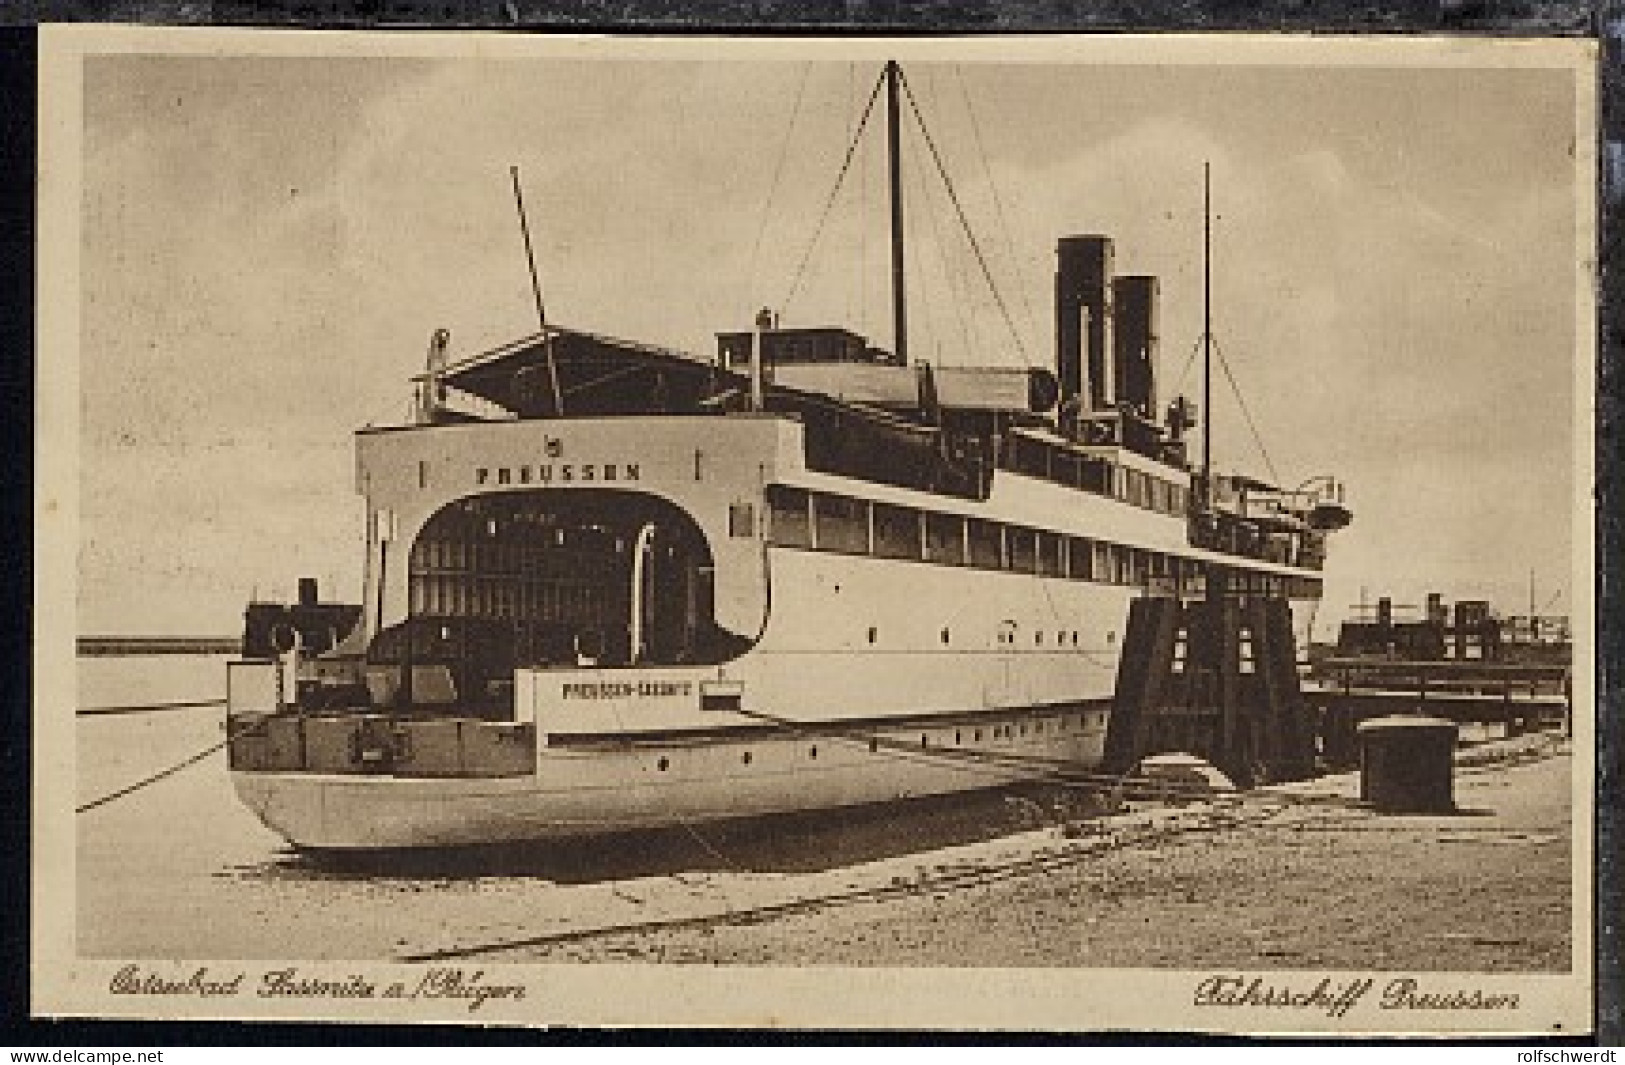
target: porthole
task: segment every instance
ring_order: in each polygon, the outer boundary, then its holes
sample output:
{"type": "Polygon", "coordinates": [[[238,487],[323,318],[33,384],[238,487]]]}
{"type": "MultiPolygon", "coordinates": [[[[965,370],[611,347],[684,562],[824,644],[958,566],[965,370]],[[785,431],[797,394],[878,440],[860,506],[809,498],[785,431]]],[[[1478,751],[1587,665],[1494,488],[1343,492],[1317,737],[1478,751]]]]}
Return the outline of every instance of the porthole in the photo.
{"type": "Polygon", "coordinates": [[[657,762],[657,771],[664,772],[668,770],[670,764],[669,759],[665,757],[661,757],[657,762]]]}

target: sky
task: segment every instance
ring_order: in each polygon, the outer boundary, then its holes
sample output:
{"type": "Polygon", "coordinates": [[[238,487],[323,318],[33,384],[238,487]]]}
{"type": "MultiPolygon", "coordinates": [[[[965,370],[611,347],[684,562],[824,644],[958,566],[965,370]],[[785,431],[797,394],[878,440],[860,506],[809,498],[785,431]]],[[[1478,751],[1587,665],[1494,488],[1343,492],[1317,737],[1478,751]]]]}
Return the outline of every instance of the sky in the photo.
{"type": "MultiPolygon", "coordinates": [[[[845,324],[889,345],[880,109],[833,198],[831,188],[879,66],[808,45],[798,62],[105,55],[85,60],[80,281],[80,632],[234,633],[250,595],[292,597],[296,576],[316,575],[334,598],[358,595],[363,532],[351,433],[403,417],[432,331],[448,328],[456,358],[532,333],[536,322],[508,170],[520,166],[546,304],[552,321],[702,353],[768,305],[789,325],[845,324]]],[[[1569,611],[1575,452],[1576,238],[1573,72],[1564,69],[908,62],[905,76],[932,135],[906,134],[911,355],[947,364],[1052,364],[1054,240],[1075,232],[1113,235],[1118,269],[1162,278],[1160,392],[1200,398],[1200,372],[1188,359],[1202,332],[1202,164],[1212,165],[1214,335],[1246,405],[1215,369],[1215,465],[1296,483],[1326,473],[1346,481],[1356,522],[1333,539],[1321,636],[1365,593],[1417,604],[1428,589],[1526,612],[1533,569],[1539,606],[1569,611]],[[964,212],[999,297],[994,299],[956,216],[964,212]],[[937,156],[949,174],[958,210],[935,173],[937,156]]]]}

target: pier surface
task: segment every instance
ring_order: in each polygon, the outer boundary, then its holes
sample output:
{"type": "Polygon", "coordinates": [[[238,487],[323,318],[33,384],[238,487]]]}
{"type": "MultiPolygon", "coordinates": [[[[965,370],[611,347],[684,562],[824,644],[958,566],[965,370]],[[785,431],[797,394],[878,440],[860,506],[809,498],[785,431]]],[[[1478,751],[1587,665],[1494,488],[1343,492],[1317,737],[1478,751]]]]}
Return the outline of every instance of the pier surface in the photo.
{"type": "MultiPolygon", "coordinates": [[[[1570,969],[1571,919],[1569,757],[1531,744],[1526,756],[1468,765],[1458,770],[1456,815],[1387,817],[1349,808],[1288,807],[1270,817],[1255,809],[1235,818],[1206,806],[1151,815],[1168,826],[1150,842],[1108,849],[1091,861],[948,893],[923,888],[885,902],[828,909],[765,924],[733,924],[593,939],[548,950],[510,952],[505,960],[626,960],[808,965],[939,965],[1218,968],[1288,968],[1559,973],[1570,969]]],[[[1324,779],[1295,791],[1353,796],[1358,781],[1351,775],[1324,779]]]]}
{"type": "MultiPolygon", "coordinates": [[[[220,757],[79,818],[78,934],[80,954],[93,957],[661,962],[810,965],[1352,968],[1372,970],[1567,971],[1571,954],[1571,762],[1565,740],[1548,733],[1488,742],[1462,751],[1455,796],[1464,813],[1446,817],[1385,817],[1345,806],[1262,804],[1253,799],[1140,811],[1087,821],[1081,836],[1015,824],[1022,800],[988,795],[740,830],[713,827],[589,846],[522,848],[323,865],[290,851],[234,801],[220,757]]],[[[82,718],[80,799],[91,798],[219,737],[218,714],[206,710],[133,718],[82,718]]],[[[1354,796],[1358,776],[1344,774],[1288,787],[1294,793],[1354,796]]]]}

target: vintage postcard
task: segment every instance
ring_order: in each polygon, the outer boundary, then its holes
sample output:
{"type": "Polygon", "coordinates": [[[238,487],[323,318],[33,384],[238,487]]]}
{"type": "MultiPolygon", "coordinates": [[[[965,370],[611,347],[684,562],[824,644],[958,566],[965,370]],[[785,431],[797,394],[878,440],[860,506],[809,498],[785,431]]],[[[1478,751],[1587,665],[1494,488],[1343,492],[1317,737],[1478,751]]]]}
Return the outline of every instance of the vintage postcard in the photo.
{"type": "Polygon", "coordinates": [[[48,27],[42,30],[33,1011],[40,1016],[307,1019],[453,1023],[1276,1033],[1580,1034],[1591,1029],[1592,448],[1595,47],[1588,41],[1198,37],[721,40],[48,27]]]}

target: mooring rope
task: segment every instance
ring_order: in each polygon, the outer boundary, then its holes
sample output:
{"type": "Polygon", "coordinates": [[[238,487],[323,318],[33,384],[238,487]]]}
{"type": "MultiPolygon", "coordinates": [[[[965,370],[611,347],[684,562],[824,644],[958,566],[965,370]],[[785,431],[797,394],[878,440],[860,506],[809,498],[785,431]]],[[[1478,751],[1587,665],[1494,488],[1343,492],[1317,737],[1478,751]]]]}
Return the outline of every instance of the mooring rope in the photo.
{"type": "Polygon", "coordinates": [[[228,737],[185,759],[136,782],[76,807],[75,814],[82,814],[120,799],[169,777],[203,760],[227,746],[232,737],[228,737]]]}
{"type": "MultiPolygon", "coordinates": [[[[545,948],[600,938],[741,923],[749,923],[849,905],[883,901],[916,893],[967,889],[1031,875],[1055,873],[1101,855],[1178,836],[1197,826],[1150,826],[1139,831],[1099,837],[1058,854],[1049,852],[994,864],[945,869],[940,875],[892,881],[882,885],[804,896],[729,911],[650,919],[543,933],[535,936],[404,954],[396,959],[405,962],[443,961],[514,950],[545,948]]],[[[1204,824],[1201,829],[1221,830],[1254,827],[1237,819],[1204,824]]]]}
{"type": "Polygon", "coordinates": [[[203,761],[226,747],[236,738],[260,724],[259,719],[250,719],[243,722],[234,730],[229,730],[225,738],[185,758],[139,780],[76,807],[75,814],[82,814],[101,807],[140,791],[203,761]]]}
{"type": "MultiPolygon", "coordinates": [[[[795,720],[757,711],[737,711],[742,715],[812,736],[826,737],[838,742],[868,745],[872,751],[908,760],[935,760],[944,765],[995,773],[1008,779],[1011,773],[1022,772],[1023,777],[1010,783],[1044,783],[1066,788],[1100,792],[1126,786],[1139,786],[1157,796],[1191,801],[1232,799],[1286,807],[1368,809],[1363,800],[1336,795],[1287,792],[1264,787],[1251,789],[1190,783],[1134,772],[1112,773],[1095,770],[1076,760],[1042,755],[969,748],[921,746],[868,731],[795,720]]],[[[1512,751],[1494,764],[1515,764],[1540,759],[1543,751],[1512,751]]],[[[1457,767],[1457,772],[1473,772],[1477,767],[1471,764],[1457,767]]]]}
{"type": "Polygon", "coordinates": [[[83,707],[76,709],[76,716],[110,716],[223,706],[228,701],[223,698],[166,701],[143,704],[111,705],[83,707]]]}

